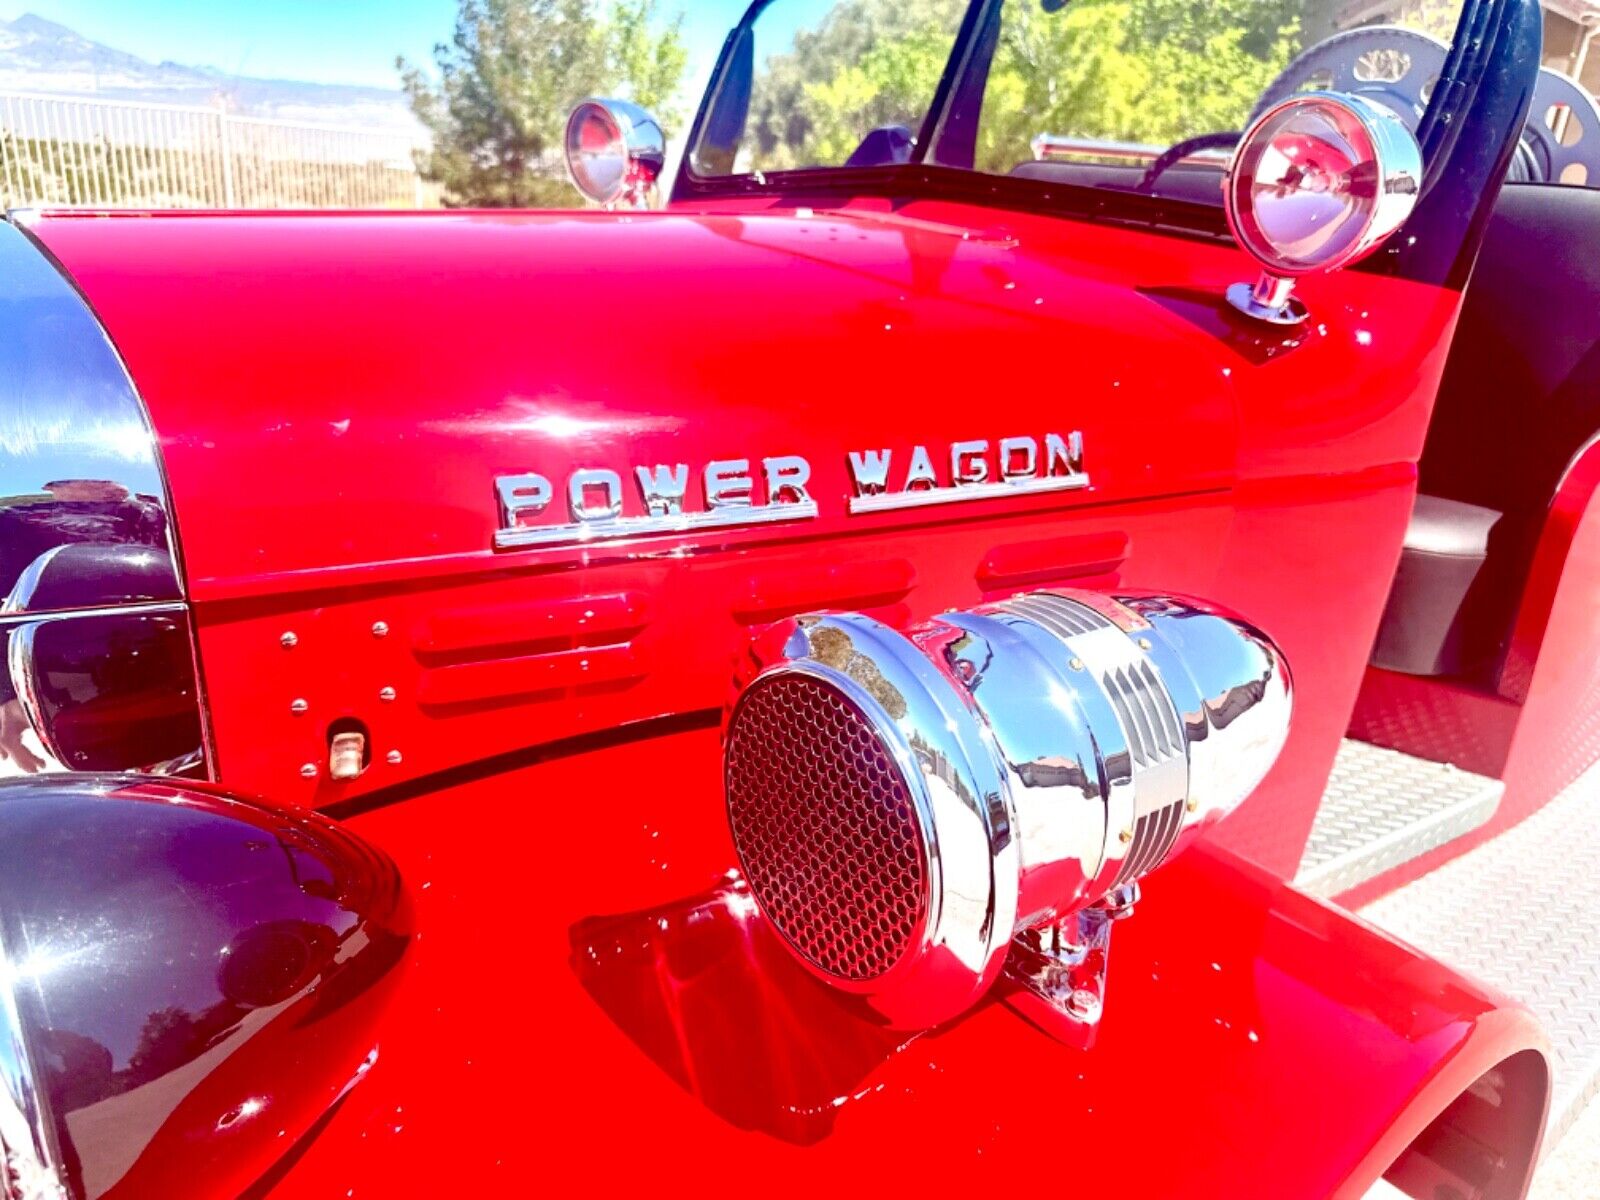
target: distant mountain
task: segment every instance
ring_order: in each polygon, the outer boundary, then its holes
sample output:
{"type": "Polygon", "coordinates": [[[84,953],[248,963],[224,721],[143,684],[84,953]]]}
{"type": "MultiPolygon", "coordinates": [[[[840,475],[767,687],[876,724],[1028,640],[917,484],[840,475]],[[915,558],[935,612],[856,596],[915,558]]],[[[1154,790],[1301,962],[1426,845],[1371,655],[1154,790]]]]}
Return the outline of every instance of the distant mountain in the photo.
{"type": "Polygon", "coordinates": [[[399,90],[234,76],[212,68],[189,66],[167,61],[156,64],[84,37],[69,28],[29,13],[10,21],[0,20],[0,90],[17,90],[124,100],[213,107],[225,104],[230,111],[246,115],[305,122],[338,124],[421,137],[421,131],[399,90]]]}

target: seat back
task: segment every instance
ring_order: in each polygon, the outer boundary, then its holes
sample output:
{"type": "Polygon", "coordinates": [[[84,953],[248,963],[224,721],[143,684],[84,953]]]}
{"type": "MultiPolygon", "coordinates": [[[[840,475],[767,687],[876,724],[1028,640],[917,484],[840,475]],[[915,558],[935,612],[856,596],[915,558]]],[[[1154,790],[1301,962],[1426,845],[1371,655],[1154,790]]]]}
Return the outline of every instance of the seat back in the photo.
{"type": "Polygon", "coordinates": [[[1485,576],[1474,590],[1481,599],[1471,625],[1479,642],[1472,657],[1497,664],[1551,501],[1573,457],[1600,429],[1600,190],[1546,185],[1507,185],[1501,194],[1467,293],[1420,466],[1421,492],[1480,506],[1505,514],[1492,536],[1485,576]]]}

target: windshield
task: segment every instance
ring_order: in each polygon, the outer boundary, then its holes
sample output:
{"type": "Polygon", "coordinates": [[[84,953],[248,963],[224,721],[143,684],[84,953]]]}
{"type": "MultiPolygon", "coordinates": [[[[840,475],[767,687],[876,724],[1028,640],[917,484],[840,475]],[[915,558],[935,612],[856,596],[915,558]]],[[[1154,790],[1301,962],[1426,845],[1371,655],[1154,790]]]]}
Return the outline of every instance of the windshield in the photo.
{"type": "MultiPolygon", "coordinates": [[[[1136,190],[1220,206],[1217,178],[1240,132],[1266,108],[1301,91],[1325,88],[1356,92],[1396,110],[1414,131],[1421,123],[1460,16],[1461,0],[1393,0],[1389,3],[1333,3],[1326,0],[1011,0],[970,6],[960,0],[773,0],[755,14],[729,48],[687,160],[692,177],[755,179],[787,171],[920,164],[1085,186],[1136,190]]],[[[1600,164],[1572,163],[1577,126],[1595,129],[1589,143],[1600,157],[1600,113],[1589,94],[1567,80],[1563,100],[1530,124],[1530,172],[1551,182],[1600,182],[1600,164]]]]}
{"type": "Polygon", "coordinates": [[[717,116],[696,148],[694,167],[704,175],[751,174],[808,168],[862,165],[877,140],[898,161],[909,161],[909,151],[930,111],[967,8],[964,0],[780,0],[763,10],[734,53],[735,64],[722,81],[714,106],[717,116]]]}

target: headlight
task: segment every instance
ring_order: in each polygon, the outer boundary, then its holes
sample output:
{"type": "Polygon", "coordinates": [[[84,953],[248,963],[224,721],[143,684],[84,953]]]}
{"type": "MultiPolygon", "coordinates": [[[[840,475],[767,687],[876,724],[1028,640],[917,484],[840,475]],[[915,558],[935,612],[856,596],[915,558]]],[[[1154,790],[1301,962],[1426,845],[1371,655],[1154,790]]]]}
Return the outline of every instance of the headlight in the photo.
{"type": "Polygon", "coordinates": [[[376,1061],[376,1030],[409,940],[408,909],[394,865],[344,830],[313,814],[283,812],[193,786],[79,775],[8,783],[0,789],[0,1196],[8,1200],[78,1200],[105,1195],[183,1197],[241,1194],[255,1185],[376,1061]]]}

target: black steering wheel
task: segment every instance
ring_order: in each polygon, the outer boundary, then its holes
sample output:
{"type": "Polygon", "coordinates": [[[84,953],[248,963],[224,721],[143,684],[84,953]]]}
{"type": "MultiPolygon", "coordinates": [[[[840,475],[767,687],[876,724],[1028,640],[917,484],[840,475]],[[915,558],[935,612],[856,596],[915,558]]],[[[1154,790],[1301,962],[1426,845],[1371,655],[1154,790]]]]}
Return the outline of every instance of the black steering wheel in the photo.
{"type": "MultiPolygon", "coordinates": [[[[1331,90],[1359,95],[1394,111],[1415,135],[1448,57],[1449,47],[1429,35],[1399,26],[1370,26],[1334,35],[1299,54],[1261,95],[1249,117],[1250,124],[1275,105],[1309,90],[1331,90]]],[[[1544,67],[1538,76],[1528,121],[1507,177],[1515,181],[1600,185],[1600,105],[1571,78],[1544,67]]],[[[1234,145],[1240,135],[1219,133],[1184,140],[1161,155],[1146,172],[1137,189],[1148,194],[1167,171],[1197,151],[1234,145]]]]}
{"type": "Polygon", "coordinates": [[[1231,150],[1243,136],[1241,131],[1204,134],[1186,139],[1173,145],[1152,162],[1137,186],[1137,190],[1146,193],[1153,193],[1155,184],[1168,170],[1192,156],[1206,150],[1221,149],[1231,150]]]}

